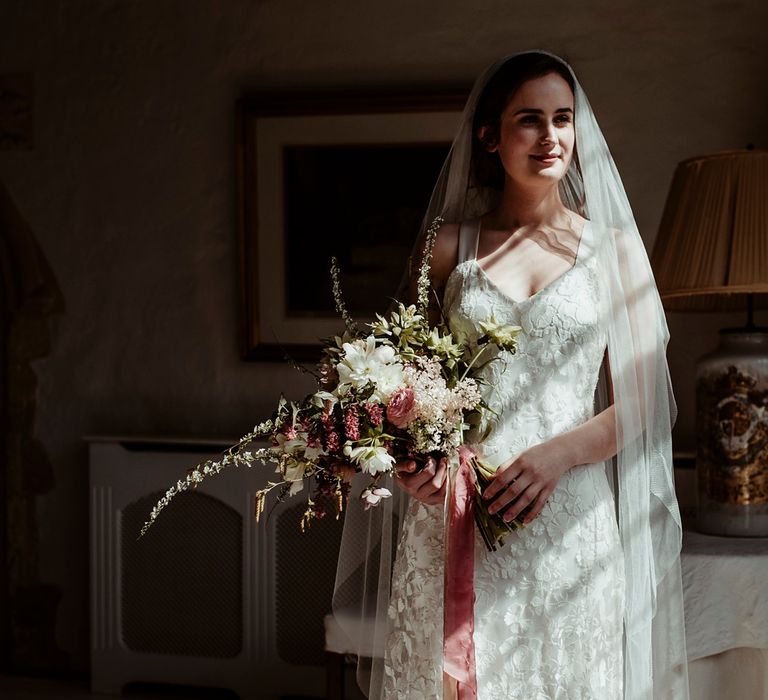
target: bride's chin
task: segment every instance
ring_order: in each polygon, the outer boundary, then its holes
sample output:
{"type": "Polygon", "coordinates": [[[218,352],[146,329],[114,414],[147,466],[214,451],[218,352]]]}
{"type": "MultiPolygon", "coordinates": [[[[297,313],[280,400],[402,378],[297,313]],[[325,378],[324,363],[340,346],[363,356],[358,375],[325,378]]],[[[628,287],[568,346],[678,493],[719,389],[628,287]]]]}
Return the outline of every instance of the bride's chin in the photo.
{"type": "Polygon", "coordinates": [[[549,168],[547,169],[536,172],[530,174],[529,181],[533,183],[546,184],[554,184],[560,182],[566,173],[561,168],[549,168]]]}
{"type": "Polygon", "coordinates": [[[543,163],[535,159],[531,159],[531,172],[542,175],[548,175],[559,174],[563,172],[563,162],[560,160],[556,160],[550,163],[543,163]]]}
{"type": "Polygon", "coordinates": [[[522,175],[518,174],[512,178],[508,172],[506,178],[521,187],[525,188],[548,187],[556,186],[561,181],[565,175],[565,171],[561,168],[547,168],[547,169],[535,171],[530,171],[522,175]]]}

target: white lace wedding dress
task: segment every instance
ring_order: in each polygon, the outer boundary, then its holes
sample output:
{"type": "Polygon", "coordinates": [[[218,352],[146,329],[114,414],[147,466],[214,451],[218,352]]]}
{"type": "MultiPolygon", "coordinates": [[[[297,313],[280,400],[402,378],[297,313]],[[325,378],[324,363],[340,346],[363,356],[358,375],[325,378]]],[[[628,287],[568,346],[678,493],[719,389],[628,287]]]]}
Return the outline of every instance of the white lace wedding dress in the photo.
{"type": "MultiPolygon", "coordinates": [[[[623,557],[611,490],[602,463],[573,466],[561,479],[539,516],[523,530],[510,534],[504,547],[490,554],[477,534],[474,563],[476,664],[479,700],[616,700],[622,697],[624,580],[623,557]]],[[[574,265],[558,279],[527,299],[516,302],[501,292],[476,261],[479,222],[474,220],[460,226],[459,261],[447,282],[444,305],[453,332],[479,336],[478,322],[494,317],[497,321],[522,326],[516,354],[503,353],[503,358],[487,366],[486,397],[500,415],[493,420],[490,437],[474,447],[486,463],[496,466],[529,447],[582,424],[594,415],[593,399],[607,340],[600,320],[602,304],[595,262],[592,224],[585,224],[574,265]]],[[[384,689],[386,697],[431,700],[442,697],[443,507],[424,505],[413,499],[408,510],[394,568],[389,616],[393,626],[386,645],[384,689]]]]}

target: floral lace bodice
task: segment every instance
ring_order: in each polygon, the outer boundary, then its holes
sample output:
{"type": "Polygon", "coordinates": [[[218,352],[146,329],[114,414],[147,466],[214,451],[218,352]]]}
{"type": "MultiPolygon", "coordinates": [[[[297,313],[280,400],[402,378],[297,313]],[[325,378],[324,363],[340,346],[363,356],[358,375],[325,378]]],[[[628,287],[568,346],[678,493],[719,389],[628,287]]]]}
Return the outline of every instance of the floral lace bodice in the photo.
{"type": "MultiPolygon", "coordinates": [[[[476,338],[482,333],[477,326],[477,321],[493,317],[498,322],[521,326],[516,354],[502,352],[497,360],[488,364],[481,374],[487,381],[483,395],[500,417],[489,416],[490,434],[477,446],[486,462],[496,465],[533,444],[583,423],[593,415],[593,398],[606,343],[605,331],[600,323],[601,305],[590,222],[585,225],[574,265],[556,280],[527,299],[513,302],[488,276],[470,251],[473,243],[462,240],[459,250],[465,249],[463,257],[447,281],[444,304],[450,327],[455,334],[476,338]]],[[[467,435],[470,443],[478,443],[478,430],[467,435]]]]}
{"type": "MultiPolygon", "coordinates": [[[[616,700],[622,696],[622,626],[624,602],[624,568],[612,493],[602,463],[573,466],[561,479],[538,517],[524,529],[512,534],[500,551],[488,553],[477,535],[474,566],[476,655],[479,700],[533,699],[538,700],[616,700]]],[[[443,306],[453,332],[477,338],[482,333],[478,323],[489,319],[521,326],[516,354],[505,353],[485,368],[484,396],[499,415],[467,436],[487,464],[498,466],[529,447],[582,424],[593,416],[594,393],[606,345],[606,334],[600,323],[601,295],[594,254],[595,242],[591,223],[585,226],[573,268],[526,300],[514,301],[495,285],[475,259],[477,244],[477,222],[466,222],[461,226],[459,263],[448,279],[443,306]]],[[[442,697],[442,631],[443,509],[411,500],[394,567],[389,615],[392,625],[385,656],[383,697],[424,700],[442,697]]]]}

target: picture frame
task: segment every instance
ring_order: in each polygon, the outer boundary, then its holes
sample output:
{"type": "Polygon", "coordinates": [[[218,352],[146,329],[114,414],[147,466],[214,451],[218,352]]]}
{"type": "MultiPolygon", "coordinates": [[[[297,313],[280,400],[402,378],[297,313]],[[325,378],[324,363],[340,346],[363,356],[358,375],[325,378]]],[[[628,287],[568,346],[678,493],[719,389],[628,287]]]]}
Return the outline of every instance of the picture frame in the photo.
{"type": "Polygon", "coordinates": [[[315,362],[320,359],[321,339],[342,333],[344,324],[333,306],[329,259],[332,254],[339,258],[342,288],[350,310],[360,324],[374,319],[374,311],[385,312],[388,296],[394,294],[441,166],[457,128],[468,93],[458,90],[438,93],[388,94],[319,94],[251,93],[237,101],[236,142],[241,355],[244,360],[315,362]]]}

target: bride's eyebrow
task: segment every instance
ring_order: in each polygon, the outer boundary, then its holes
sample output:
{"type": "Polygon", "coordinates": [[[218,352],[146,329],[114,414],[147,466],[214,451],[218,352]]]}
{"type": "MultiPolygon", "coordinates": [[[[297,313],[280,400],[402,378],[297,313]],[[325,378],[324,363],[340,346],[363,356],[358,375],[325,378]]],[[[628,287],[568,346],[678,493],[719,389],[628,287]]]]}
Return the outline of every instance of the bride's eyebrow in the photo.
{"type": "MultiPolygon", "coordinates": [[[[516,111],[513,115],[514,116],[524,113],[543,114],[543,110],[534,108],[523,108],[516,111]]],[[[556,109],[554,113],[573,113],[573,109],[566,107],[556,109]]]]}

